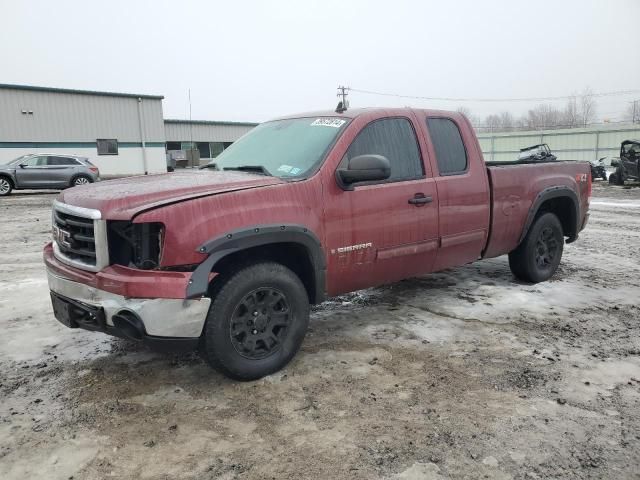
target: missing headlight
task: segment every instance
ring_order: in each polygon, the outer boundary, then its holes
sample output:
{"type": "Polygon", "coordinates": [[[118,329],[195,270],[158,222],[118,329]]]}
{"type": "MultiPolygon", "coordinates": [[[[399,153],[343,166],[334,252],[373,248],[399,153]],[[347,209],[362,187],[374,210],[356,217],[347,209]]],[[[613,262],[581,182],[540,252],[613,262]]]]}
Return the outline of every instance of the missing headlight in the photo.
{"type": "Polygon", "coordinates": [[[111,263],[146,270],[154,269],[159,266],[162,248],[164,227],[161,223],[134,223],[127,221],[109,221],[108,229],[109,256],[111,263]]]}

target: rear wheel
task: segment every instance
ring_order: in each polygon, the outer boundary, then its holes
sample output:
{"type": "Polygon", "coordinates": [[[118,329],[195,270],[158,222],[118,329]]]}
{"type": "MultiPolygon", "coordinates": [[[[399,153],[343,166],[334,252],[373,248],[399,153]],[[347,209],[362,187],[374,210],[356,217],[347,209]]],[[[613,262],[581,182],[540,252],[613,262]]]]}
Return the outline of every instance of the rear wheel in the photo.
{"type": "Polygon", "coordinates": [[[538,283],[549,279],[556,271],[561,259],[563,251],[564,239],[562,227],[556,215],[552,213],[545,213],[537,217],[522,243],[514,251],[509,254],[509,263],[511,270],[516,277],[527,282],[538,283]]]}
{"type": "Polygon", "coordinates": [[[75,177],[74,177],[72,181],[72,186],[77,186],[86,185],[90,183],[92,183],[92,179],[89,177],[85,175],[79,175],[75,177]]]}
{"type": "Polygon", "coordinates": [[[215,280],[212,302],[204,328],[202,351],[209,364],[229,377],[240,380],[254,380],[280,370],[293,358],[303,341],[309,321],[309,304],[307,292],[297,275],[283,265],[272,262],[265,262],[244,267],[215,280]]]}
{"type": "Polygon", "coordinates": [[[612,184],[620,186],[624,185],[624,173],[620,170],[622,169],[617,169],[615,173],[612,173],[609,177],[609,183],[612,184]]]}
{"type": "Polygon", "coordinates": [[[12,183],[8,178],[4,177],[0,177],[0,196],[6,196],[10,194],[13,188],[13,184],[12,183]]]}

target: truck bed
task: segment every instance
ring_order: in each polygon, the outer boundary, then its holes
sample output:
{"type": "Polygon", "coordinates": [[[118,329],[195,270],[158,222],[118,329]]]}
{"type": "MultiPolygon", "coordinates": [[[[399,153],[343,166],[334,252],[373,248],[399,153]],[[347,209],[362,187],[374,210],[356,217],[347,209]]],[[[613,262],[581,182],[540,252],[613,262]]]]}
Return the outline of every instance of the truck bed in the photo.
{"type": "Polygon", "coordinates": [[[579,211],[586,212],[588,204],[588,182],[583,180],[582,174],[590,175],[589,162],[565,161],[547,162],[491,162],[486,164],[491,193],[491,219],[488,243],[483,254],[483,258],[491,258],[511,252],[520,242],[531,208],[539,195],[547,189],[565,187],[577,193],[581,207],[579,211]]]}

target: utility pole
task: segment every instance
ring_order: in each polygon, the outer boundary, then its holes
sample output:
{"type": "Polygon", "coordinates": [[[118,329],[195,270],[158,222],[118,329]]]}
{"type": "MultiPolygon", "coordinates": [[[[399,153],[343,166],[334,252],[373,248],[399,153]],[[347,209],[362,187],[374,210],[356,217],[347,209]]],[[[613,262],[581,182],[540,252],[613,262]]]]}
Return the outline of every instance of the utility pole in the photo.
{"type": "Polygon", "coordinates": [[[188,164],[190,167],[194,167],[194,159],[193,161],[194,153],[193,134],[192,111],[191,94],[191,90],[189,87],[188,91],[189,111],[189,121],[190,141],[190,145],[188,155],[188,164]]]}
{"type": "Polygon", "coordinates": [[[349,87],[342,86],[338,86],[338,90],[337,97],[342,98],[337,107],[336,110],[337,113],[342,113],[347,110],[348,106],[348,101],[347,99],[349,87]]]}
{"type": "Polygon", "coordinates": [[[639,104],[640,100],[635,100],[631,103],[633,104],[632,111],[632,123],[635,124],[636,122],[637,117],[640,124],[640,108],[639,104]]]}

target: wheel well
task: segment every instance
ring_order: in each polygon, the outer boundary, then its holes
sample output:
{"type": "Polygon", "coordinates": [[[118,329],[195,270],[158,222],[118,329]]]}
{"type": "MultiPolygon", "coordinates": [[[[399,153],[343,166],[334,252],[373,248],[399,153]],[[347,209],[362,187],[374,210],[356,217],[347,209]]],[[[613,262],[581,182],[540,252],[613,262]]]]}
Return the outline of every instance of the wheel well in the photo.
{"type": "MultiPolygon", "coordinates": [[[[221,275],[236,269],[241,266],[262,261],[273,261],[282,264],[294,272],[301,280],[307,292],[310,303],[316,303],[316,290],[314,265],[308,250],[304,245],[296,243],[286,242],[256,246],[232,253],[224,257],[213,266],[212,271],[221,275]]],[[[215,285],[217,276],[211,283],[209,291],[215,285]]]]}
{"type": "Polygon", "coordinates": [[[576,229],[577,221],[575,207],[573,200],[568,197],[556,197],[543,202],[537,212],[536,217],[538,217],[545,213],[554,213],[558,218],[562,226],[564,236],[572,237],[576,235],[576,229]]]}
{"type": "Polygon", "coordinates": [[[15,188],[15,184],[13,180],[10,175],[4,174],[0,174],[0,177],[4,178],[10,182],[12,188],[15,188]]]}

